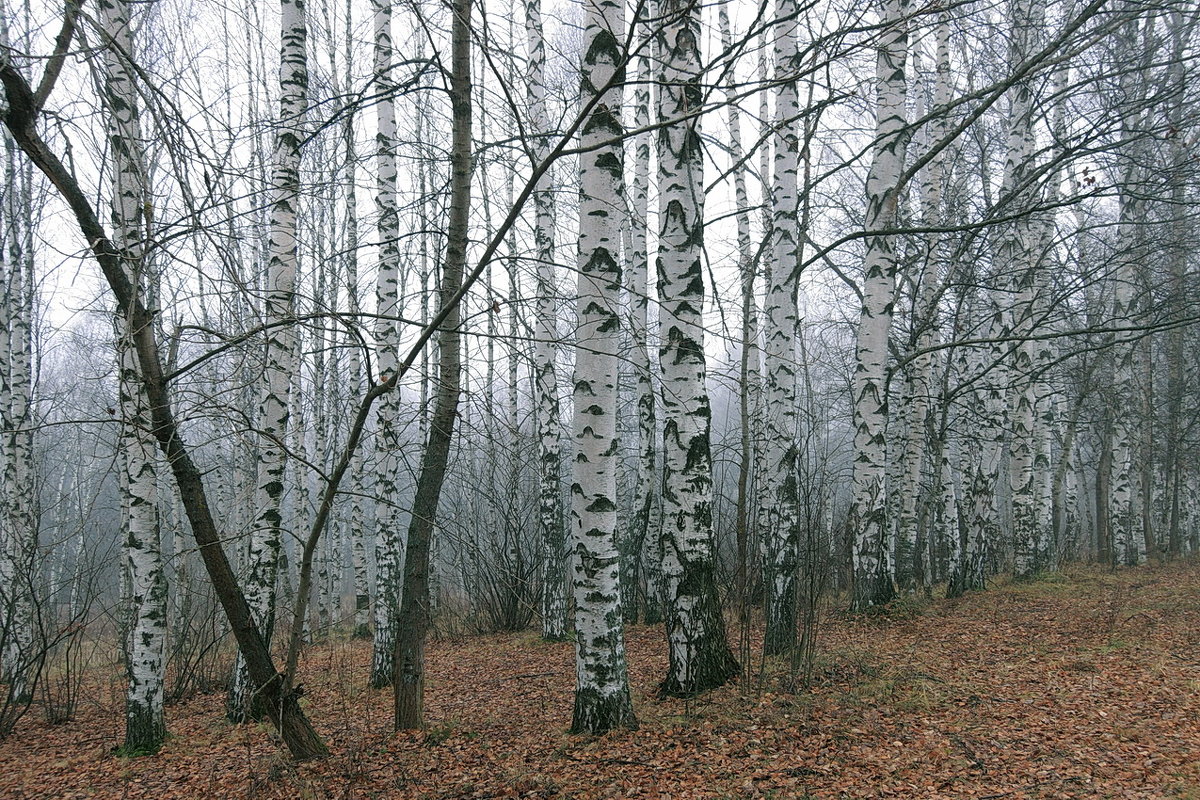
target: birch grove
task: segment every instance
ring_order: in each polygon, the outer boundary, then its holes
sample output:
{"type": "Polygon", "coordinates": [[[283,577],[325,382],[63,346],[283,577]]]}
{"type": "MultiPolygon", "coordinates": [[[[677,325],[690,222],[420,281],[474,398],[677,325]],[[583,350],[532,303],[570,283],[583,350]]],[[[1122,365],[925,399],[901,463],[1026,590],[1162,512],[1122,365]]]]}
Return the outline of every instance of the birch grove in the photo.
{"type": "Polygon", "coordinates": [[[536,629],[547,658],[574,657],[574,696],[561,728],[591,735],[637,726],[649,647],[666,666],[653,691],[687,699],[739,678],[801,690],[816,673],[827,609],[881,616],[1010,581],[1035,583],[1079,561],[1127,571],[1200,551],[1195,308],[1200,15],[1191,3],[1039,0],[932,8],[898,0],[828,4],[548,3],[237,2],[224,8],[110,0],[45,8],[0,4],[5,186],[0,202],[0,737],[20,728],[62,675],[53,658],[90,637],[122,655],[127,676],[125,753],[152,753],[163,744],[175,700],[223,688],[230,720],[267,719],[298,759],[329,752],[300,701],[323,655],[345,648],[348,677],[374,705],[389,686],[397,731],[443,724],[445,708],[425,701],[440,664],[425,664],[428,641],[536,629]]]}

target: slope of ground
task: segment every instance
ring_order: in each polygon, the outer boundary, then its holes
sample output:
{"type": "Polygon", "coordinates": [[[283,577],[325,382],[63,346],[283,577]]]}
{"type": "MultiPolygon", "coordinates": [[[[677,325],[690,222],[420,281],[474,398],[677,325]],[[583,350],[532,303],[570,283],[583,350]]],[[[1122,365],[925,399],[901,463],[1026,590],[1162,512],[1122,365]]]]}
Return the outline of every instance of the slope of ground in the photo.
{"type": "Polygon", "coordinates": [[[874,619],[831,618],[823,623],[813,687],[793,693],[780,690],[779,665],[751,664],[747,681],[691,701],[655,699],[654,684],[665,668],[664,638],[657,628],[634,626],[627,635],[639,730],[595,738],[568,736],[573,668],[571,644],[544,644],[528,633],[433,643],[429,650],[428,731],[392,735],[390,695],[363,688],[370,648],[364,643],[337,642],[310,650],[303,666],[311,716],[335,752],[326,762],[291,766],[262,726],[233,727],[223,721],[221,696],[203,696],[168,709],[172,738],[156,757],[127,759],[110,754],[122,738],[119,682],[106,697],[93,697],[75,723],[51,727],[31,712],[0,750],[0,797],[13,798],[297,797],[302,798],[625,798],[1084,798],[1200,798],[1200,571],[1194,563],[1107,573],[1087,569],[929,605],[916,614],[904,608],[874,619]]]}

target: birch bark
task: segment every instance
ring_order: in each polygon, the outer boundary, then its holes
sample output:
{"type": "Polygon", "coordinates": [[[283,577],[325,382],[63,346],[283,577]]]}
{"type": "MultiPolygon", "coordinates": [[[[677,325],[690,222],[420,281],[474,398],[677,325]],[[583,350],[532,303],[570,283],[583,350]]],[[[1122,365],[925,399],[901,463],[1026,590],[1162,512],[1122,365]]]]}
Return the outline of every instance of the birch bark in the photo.
{"type": "Polygon", "coordinates": [[[764,483],[769,485],[769,511],[762,539],[766,624],[764,648],[769,655],[790,651],[796,640],[796,576],[799,554],[797,463],[796,341],[797,313],[795,293],[799,267],[798,192],[799,149],[798,124],[800,109],[796,74],[798,70],[797,34],[799,10],[795,0],[776,0],[775,74],[778,85],[774,142],[774,189],[772,196],[771,266],[764,305],[764,350],[766,375],[766,439],[764,483]]]}
{"type": "MultiPolygon", "coordinates": [[[[1035,226],[1032,218],[1025,216],[1005,226],[997,253],[1000,268],[1013,277],[1010,331],[1005,332],[1022,340],[1011,350],[1011,374],[1014,379],[1009,398],[1012,432],[1011,436],[1009,476],[1013,507],[1014,576],[1028,578],[1037,570],[1036,544],[1044,534],[1039,531],[1038,476],[1034,470],[1039,444],[1036,438],[1036,384],[1032,381],[1034,345],[1030,339],[1034,327],[1037,269],[1034,247],[1035,226]]],[[[1003,175],[998,201],[1007,215],[1031,210],[1037,202],[1036,192],[1029,186],[1035,145],[1033,126],[1033,91],[1028,79],[1016,81],[1010,90],[1009,128],[1003,175]]],[[[1014,0],[1011,10],[1012,22],[1010,68],[1023,63],[1032,53],[1045,13],[1044,0],[1014,0]]]]}
{"type": "MultiPolygon", "coordinates": [[[[124,551],[129,579],[129,631],[127,659],[126,730],[124,750],[132,755],[158,751],[166,732],[163,706],[167,587],[161,556],[156,453],[148,400],[143,389],[137,357],[122,316],[116,320],[119,375],[120,441],[126,475],[121,487],[127,492],[124,551]]],[[[115,244],[120,251],[127,280],[149,300],[146,249],[151,223],[151,207],[136,90],[130,62],[135,50],[129,5],[122,0],[102,0],[100,7],[101,24],[106,42],[104,95],[109,117],[109,140],[112,152],[112,188],[111,215],[115,244]]]]}
{"type": "MultiPolygon", "coordinates": [[[[353,638],[366,638],[370,636],[371,599],[368,566],[364,499],[366,446],[365,441],[353,458],[350,477],[350,510],[347,533],[350,543],[354,595],[353,638]]],[[[357,144],[355,132],[355,113],[348,113],[343,130],[347,163],[344,188],[344,200],[346,211],[346,258],[345,289],[352,324],[360,324],[362,316],[358,269],[358,254],[359,242],[356,182],[357,144]]],[[[367,389],[363,364],[363,350],[355,337],[348,335],[346,345],[349,351],[348,376],[351,397],[361,398],[367,389]]],[[[349,92],[352,82],[353,0],[347,0],[345,11],[345,62],[346,66],[345,91],[349,92]]]]}
{"type": "MultiPolygon", "coordinates": [[[[737,557],[734,592],[740,613],[748,613],[749,547],[752,523],[751,497],[753,469],[758,453],[758,443],[754,428],[759,417],[759,394],[761,389],[760,354],[757,339],[756,261],[753,248],[745,160],[737,95],[738,90],[734,71],[730,69],[724,86],[727,104],[730,156],[733,166],[739,274],[742,292],[741,349],[739,360],[739,394],[741,450],[738,472],[736,537],[737,557]]],[[[724,51],[732,52],[733,42],[727,0],[723,0],[718,11],[721,44],[724,51]]]]}
{"type": "Polygon", "coordinates": [[[581,83],[582,102],[594,102],[581,130],[579,235],[578,246],[577,320],[573,423],[576,450],[571,489],[572,578],[575,607],[576,687],[571,731],[597,734],[618,727],[635,727],[625,658],[616,525],[616,470],[617,350],[619,338],[620,246],[618,220],[625,212],[621,112],[625,57],[620,43],[625,36],[625,4],[616,0],[599,0],[586,6],[581,83]]]}
{"type": "Polygon", "coordinates": [[[712,520],[711,411],[707,392],[703,313],[706,293],[702,266],[704,235],[704,184],[699,111],[703,108],[699,7],[688,0],[660,0],[662,51],[665,57],[660,70],[658,159],[660,203],[660,227],[657,263],[664,436],[662,560],[669,667],[660,691],[686,697],[722,684],[740,670],[728,646],[716,587],[712,520]]]}
{"type": "MultiPolygon", "coordinates": [[[[566,636],[566,554],[561,479],[561,420],[555,352],[558,339],[555,246],[555,214],[552,173],[548,169],[539,180],[534,192],[534,241],[537,264],[537,301],[534,363],[539,451],[539,521],[544,560],[541,597],[542,637],[548,640],[561,640],[566,636]]],[[[530,120],[533,136],[532,158],[535,163],[543,163],[550,151],[550,126],[546,106],[544,81],[546,56],[540,0],[525,0],[525,18],[528,53],[527,73],[530,120]]]]}
{"type": "MultiPolygon", "coordinates": [[[[637,413],[636,461],[634,480],[634,500],[625,535],[627,565],[648,562],[645,578],[646,622],[661,621],[657,612],[661,583],[661,559],[658,540],[653,541],[652,523],[656,461],[656,413],[648,326],[649,286],[648,228],[649,224],[649,181],[651,152],[649,127],[651,95],[648,58],[641,56],[637,62],[637,78],[634,85],[633,128],[639,131],[633,138],[634,163],[629,191],[629,209],[627,225],[625,288],[629,304],[630,365],[634,384],[634,400],[637,413]]],[[[628,622],[637,622],[638,602],[642,575],[635,568],[622,587],[623,613],[628,622]]]]}
{"type": "MultiPolygon", "coordinates": [[[[265,643],[269,646],[274,626],[279,557],[283,522],[282,505],[286,456],[283,444],[287,435],[291,376],[296,367],[295,334],[288,322],[292,318],[297,267],[296,218],[300,196],[300,153],[308,91],[306,0],[281,0],[280,91],[279,129],[275,139],[265,309],[264,316],[269,327],[266,336],[266,360],[259,407],[260,438],[254,525],[251,535],[248,576],[245,582],[246,599],[265,643]]],[[[226,711],[234,722],[261,715],[249,707],[253,692],[243,654],[238,656],[226,711]]]]}
{"type": "MultiPolygon", "coordinates": [[[[381,96],[376,104],[377,124],[376,155],[377,173],[376,196],[378,251],[379,260],[376,285],[376,324],[375,339],[379,381],[388,380],[397,368],[399,339],[400,281],[399,222],[397,206],[397,128],[392,71],[392,0],[372,0],[374,35],[373,64],[375,84],[381,96]]],[[[391,391],[380,397],[376,414],[377,430],[375,448],[379,464],[375,485],[375,547],[376,569],[375,596],[375,624],[370,684],[374,689],[390,685],[393,677],[404,545],[401,538],[397,510],[400,458],[399,391],[391,391]]]]}
{"type": "MultiPolygon", "coordinates": [[[[34,504],[35,500],[32,410],[34,373],[33,347],[34,275],[33,233],[37,213],[32,200],[32,168],[18,164],[13,140],[5,135],[6,184],[0,218],[4,230],[0,234],[0,423],[0,590],[0,679],[7,683],[8,699],[21,707],[32,699],[31,668],[35,658],[35,559],[38,540],[38,527],[34,504]]],[[[3,28],[0,44],[7,44],[7,28],[3,28]]]]}
{"type": "MultiPolygon", "coordinates": [[[[899,490],[899,517],[897,521],[897,551],[902,554],[912,554],[912,577],[923,582],[928,580],[930,571],[917,548],[918,532],[917,500],[920,494],[920,481],[926,458],[927,422],[931,410],[934,357],[931,348],[938,340],[937,304],[940,269],[946,259],[942,238],[936,234],[922,247],[923,267],[918,279],[914,312],[914,344],[917,354],[911,365],[909,394],[911,399],[906,412],[906,435],[902,460],[904,471],[899,490]]],[[[940,150],[921,173],[920,186],[923,224],[936,228],[942,224],[942,193],[946,181],[945,150],[940,150]]],[[[936,25],[935,79],[932,104],[936,108],[946,107],[951,99],[949,41],[949,21],[943,16],[936,25]]],[[[948,131],[949,119],[942,113],[929,124],[926,137],[928,143],[940,143],[948,131]]],[[[923,117],[926,110],[923,101],[918,108],[917,114],[923,117]]]]}
{"type": "Polygon", "coordinates": [[[883,0],[880,13],[883,26],[877,47],[876,80],[876,131],[872,161],[867,178],[867,209],[863,227],[867,233],[862,306],[857,338],[856,365],[852,383],[855,434],[852,505],[849,525],[853,536],[854,610],[861,611],[887,602],[896,594],[889,554],[886,500],[888,389],[886,383],[887,345],[892,319],[897,268],[895,236],[884,233],[898,224],[899,180],[904,166],[906,146],[906,62],[908,43],[907,0],[883,0]]]}
{"type": "MultiPolygon", "coordinates": [[[[1118,215],[1118,248],[1115,273],[1112,280],[1111,322],[1117,326],[1135,324],[1135,292],[1138,262],[1144,255],[1144,227],[1147,217],[1144,165],[1146,161],[1144,123],[1146,88],[1145,54],[1139,52],[1142,14],[1130,4],[1124,4],[1129,18],[1115,33],[1113,52],[1121,68],[1119,83],[1121,95],[1128,100],[1121,118],[1121,136],[1124,152],[1118,215]]],[[[1135,343],[1122,342],[1114,345],[1112,393],[1109,400],[1112,430],[1109,512],[1109,530],[1116,563],[1134,566],[1144,559],[1144,539],[1138,535],[1135,508],[1133,429],[1136,423],[1133,413],[1135,392],[1135,343]]]]}

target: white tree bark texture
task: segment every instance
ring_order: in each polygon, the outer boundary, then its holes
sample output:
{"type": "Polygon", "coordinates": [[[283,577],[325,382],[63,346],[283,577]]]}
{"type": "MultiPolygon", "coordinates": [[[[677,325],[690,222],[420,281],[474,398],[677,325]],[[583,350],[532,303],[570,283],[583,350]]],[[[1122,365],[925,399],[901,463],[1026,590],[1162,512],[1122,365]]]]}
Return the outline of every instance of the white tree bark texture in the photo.
{"type": "Polygon", "coordinates": [[[877,45],[876,78],[876,132],[866,186],[867,206],[863,229],[867,232],[861,312],[857,336],[856,365],[852,381],[854,429],[853,497],[850,518],[854,583],[852,607],[859,611],[889,602],[895,594],[894,566],[891,562],[886,507],[888,389],[886,379],[889,333],[892,321],[897,270],[896,237],[883,232],[897,227],[899,179],[904,168],[908,135],[906,113],[906,63],[908,44],[908,13],[906,0],[883,0],[880,13],[883,25],[877,45]]]}
{"type": "Polygon", "coordinates": [[[616,463],[617,354],[619,327],[620,262],[619,216],[625,214],[621,111],[625,56],[621,45],[625,27],[624,3],[617,0],[599,0],[586,6],[581,86],[583,103],[595,101],[581,130],[577,305],[577,343],[574,388],[573,432],[576,450],[571,489],[571,563],[575,613],[576,687],[571,731],[599,733],[618,727],[636,727],[626,667],[617,542],[616,463]]]}
{"type": "Polygon", "coordinates": [[[688,0],[659,0],[663,60],[657,77],[660,87],[658,115],[663,127],[658,135],[659,231],[656,270],[658,276],[661,389],[664,414],[662,563],[669,661],[668,673],[659,690],[666,694],[689,696],[722,684],[740,671],[727,643],[716,583],[712,502],[711,411],[706,384],[703,319],[705,288],[702,260],[704,238],[704,177],[699,116],[692,114],[703,105],[699,7],[688,0]]]}
{"type": "MultiPolygon", "coordinates": [[[[126,479],[120,483],[127,493],[123,506],[126,511],[124,552],[129,589],[126,714],[125,750],[131,753],[155,752],[165,738],[164,694],[167,585],[161,555],[156,442],[152,432],[149,402],[141,381],[139,362],[122,317],[117,318],[118,387],[121,422],[120,442],[126,479]]],[[[146,298],[150,280],[146,259],[146,238],[152,231],[144,149],[138,110],[138,95],[129,61],[136,53],[129,5],[123,0],[102,0],[99,8],[106,46],[104,91],[109,120],[109,139],[112,151],[112,229],[128,280],[146,298]]]]}
{"type": "Polygon", "coordinates": [[[799,268],[798,193],[799,148],[798,125],[800,110],[796,73],[799,68],[797,6],[794,0],[776,0],[777,31],[774,46],[775,73],[778,89],[776,96],[772,206],[771,262],[764,305],[764,336],[766,431],[764,486],[769,509],[762,534],[766,624],[765,647],[768,655],[789,651],[795,641],[796,600],[799,553],[797,461],[796,333],[797,329],[796,286],[799,268]]]}
{"type": "MultiPolygon", "coordinates": [[[[538,509],[543,558],[540,606],[543,639],[562,640],[566,634],[566,551],[561,479],[562,473],[560,439],[562,428],[556,360],[556,344],[559,339],[557,320],[557,289],[555,251],[555,212],[552,171],[547,170],[540,178],[533,194],[537,298],[534,354],[539,464],[538,509]]],[[[524,0],[528,59],[526,73],[530,119],[533,137],[532,157],[535,163],[543,162],[549,154],[551,127],[547,112],[544,86],[546,54],[540,0],[524,0]]]]}
{"type": "MultiPolygon", "coordinates": [[[[396,369],[398,361],[401,269],[399,243],[400,229],[397,205],[397,127],[392,73],[393,53],[391,0],[372,0],[374,35],[374,78],[380,88],[381,96],[376,106],[377,139],[376,158],[376,201],[379,259],[376,288],[376,336],[377,381],[387,380],[396,369]]],[[[377,405],[375,451],[379,464],[375,485],[375,623],[370,684],[374,689],[390,685],[393,675],[404,545],[397,510],[401,447],[399,424],[399,391],[382,395],[377,405]]]]}

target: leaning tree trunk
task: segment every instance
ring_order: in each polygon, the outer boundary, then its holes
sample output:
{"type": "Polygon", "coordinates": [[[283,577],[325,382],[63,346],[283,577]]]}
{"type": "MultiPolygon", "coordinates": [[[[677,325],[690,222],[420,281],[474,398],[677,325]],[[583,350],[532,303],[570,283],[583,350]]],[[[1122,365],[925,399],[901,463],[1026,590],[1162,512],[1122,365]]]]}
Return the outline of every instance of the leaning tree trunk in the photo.
{"type": "MultiPolygon", "coordinates": [[[[296,231],[300,176],[300,153],[308,90],[306,0],[281,0],[280,97],[279,129],[275,141],[266,295],[266,361],[259,410],[260,439],[254,527],[251,536],[246,596],[265,642],[269,647],[274,625],[278,568],[282,530],[282,506],[286,453],[282,443],[286,441],[291,377],[296,364],[294,329],[289,324],[293,311],[297,264],[296,231]]],[[[242,721],[261,714],[250,706],[254,689],[243,655],[237,658],[226,711],[231,720],[242,721]]]]}
{"type": "Polygon", "coordinates": [[[451,151],[450,200],[446,255],[439,289],[441,309],[444,318],[438,340],[438,382],[429,434],[420,468],[409,526],[394,661],[394,720],[396,730],[422,727],[424,706],[424,645],[430,621],[429,575],[430,545],[449,456],[460,391],[462,349],[459,329],[461,314],[456,296],[463,282],[467,251],[472,159],[471,140],[472,117],[470,59],[470,28],[471,0],[455,0],[453,8],[450,89],[453,120],[451,151]]]}
{"type": "MultiPolygon", "coordinates": [[[[397,369],[399,340],[399,317],[402,311],[399,287],[400,276],[399,223],[397,208],[396,117],[392,74],[392,0],[373,0],[374,39],[374,77],[381,94],[376,106],[378,128],[376,205],[378,217],[379,262],[376,287],[376,345],[379,381],[389,380],[397,369]]],[[[396,513],[400,464],[399,409],[400,392],[385,393],[379,400],[375,451],[380,461],[375,484],[375,550],[376,562],[374,643],[369,683],[374,689],[390,685],[395,672],[394,655],[396,649],[403,545],[396,513]]]]}
{"type": "MultiPolygon", "coordinates": [[[[156,446],[151,430],[150,407],[140,377],[139,366],[132,339],[120,316],[116,319],[121,423],[120,443],[126,475],[121,487],[127,492],[124,551],[130,584],[129,634],[126,658],[127,675],[125,752],[133,754],[157,752],[165,737],[164,698],[167,583],[161,557],[156,446]]],[[[129,6],[124,0],[105,0],[100,5],[101,23],[106,43],[104,92],[113,158],[111,219],[115,245],[120,250],[126,277],[139,295],[146,298],[146,234],[150,231],[149,200],[136,91],[128,61],[135,52],[129,6]]]]}
{"type": "MultiPolygon", "coordinates": [[[[539,521],[543,551],[541,598],[542,637],[551,641],[565,639],[566,607],[565,533],[562,503],[560,439],[561,424],[555,354],[558,337],[557,322],[553,177],[548,169],[539,179],[533,195],[535,210],[534,235],[537,263],[537,300],[534,362],[539,450],[539,521]]],[[[544,84],[545,54],[540,0],[525,0],[525,14],[528,49],[527,77],[531,127],[534,135],[532,157],[535,164],[543,162],[550,152],[550,125],[546,109],[544,84]]]]}
{"type": "Polygon", "coordinates": [[[867,208],[864,226],[867,236],[861,315],[857,338],[856,367],[852,384],[855,429],[852,503],[849,528],[854,539],[853,554],[854,579],[853,608],[859,611],[888,602],[896,592],[889,555],[885,484],[887,465],[886,429],[888,413],[886,370],[897,266],[894,236],[884,232],[897,227],[900,180],[908,137],[906,119],[906,64],[908,29],[906,0],[882,0],[882,29],[877,54],[876,136],[867,181],[867,208]]]}
{"type": "MultiPolygon", "coordinates": [[[[36,97],[28,83],[10,63],[0,62],[0,77],[9,103],[3,121],[25,155],[48,177],[67,204],[114,294],[137,353],[141,380],[149,401],[153,432],[176,481],[195,538],[211,582],[268,715],[294,758],[303,759],[325,756],[329,752],[300,708],[297,691],[286,690],[222,546],[222,535],[212,515],[200,469],[193,460],[173,412],[155,333],[153,315],[125,274],[120,249],[112,242],[83,189],[36,131],[42,101],[54,86],[50,79],[36,97]]],[[[64,58],[72,37],[66,35],[57,44],[50,66],[64,58]]]]}
{"type": "Polygon", "coordinates": [[[582,71],[582,102],[591,106],[581,132],[578,264],[578,308],[573,427],[576,451],[571,490],[572,563],[575,612],[576,687],[571,732],[601,733],[620,726],[635,727],[625,658],[616,528],[617,408],[617,359],[620,279],[618,226],[613,215],[624,214],[621,104],[625,57],[621,44],[625,32],[623,1],[599,0],[586,6],[582,71]]]}
{"type": "Polygon", "coordinates": [[[728,646],[716,585],[712,519],[711,412],[706,383],[703,316],[705,289],[702,262],[704,227],[704,183],[699,111],[703,108],[700,45],[700,8],[687,0],[662,0],[660,4],[663,62],[660,71],[659,119],[663,126],[659,134],[660,233],[656,268],[659,280],[662,393],[664,413],[662,562],[669,664],[660,692],[684,697],[721,685],[740,671],[728,646]]]}

